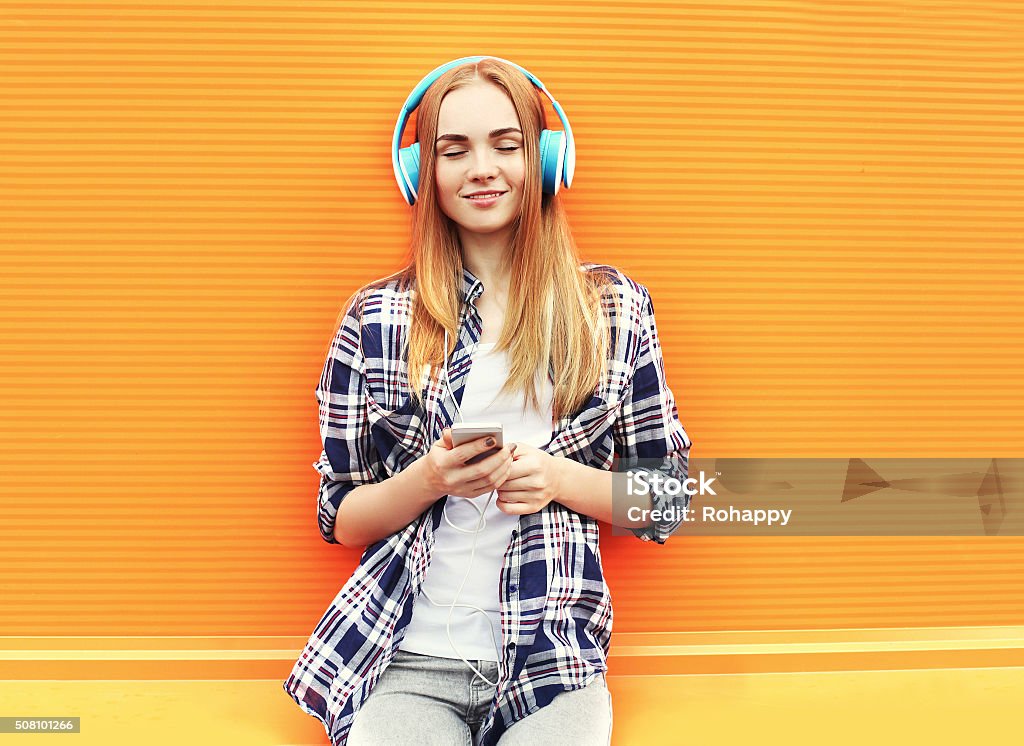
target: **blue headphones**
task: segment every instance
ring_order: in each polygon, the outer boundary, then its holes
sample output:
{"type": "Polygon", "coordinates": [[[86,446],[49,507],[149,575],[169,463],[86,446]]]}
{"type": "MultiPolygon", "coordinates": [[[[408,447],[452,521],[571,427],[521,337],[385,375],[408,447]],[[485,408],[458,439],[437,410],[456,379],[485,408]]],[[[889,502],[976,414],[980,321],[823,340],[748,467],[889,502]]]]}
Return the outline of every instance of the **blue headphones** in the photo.
{"type": "Polygon", "coordinates": [[[419,141],[400,149],[401,140],[410,115],[420,103],[425,92],[433,82],[445,72],[458,65],[490,58],[504,62],[517,68],[550,100],[563,126],[565,131],[543,130],[540,135],[540,149],[543,192],[556,195],[562,183],[567,189],[571,186],[575,165],[575,146],[570,125],[562,108],[539,79],[519,65],[497,57],[473,56],[457,59],[439,66],[422,79],[409,95],[399,114],[393,135],[392,160],[395,177],[403,197],[410,206],[416,202],[419,179],[420,151],[419,141]]]}

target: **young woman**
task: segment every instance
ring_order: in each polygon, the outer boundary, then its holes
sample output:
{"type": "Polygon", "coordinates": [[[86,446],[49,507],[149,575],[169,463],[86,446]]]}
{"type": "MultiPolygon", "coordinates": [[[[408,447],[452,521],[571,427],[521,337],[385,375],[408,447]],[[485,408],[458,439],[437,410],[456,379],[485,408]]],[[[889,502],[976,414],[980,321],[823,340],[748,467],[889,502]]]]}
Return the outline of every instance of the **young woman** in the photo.
{"type": "MultiPolygon", "coordinates": [[[[397,273],[359,289],[346,305],[317,389],[324,451],[315,466],[321,475],[317,523],[326,542],[366,547],[359,565],[318,624],[283,687],[304,711],[321,719],[334,745],[610,744],[612,711],[605,678],[613,612],[600,561],[598,520],[626,527],[643,540],[664,543],[680,520],[627,520],[626,498],[617,495],[613,514],[611,469],[616,460],[655,459],[675,478],[685,478],[690,444],[666,381],[649,291],[611,266],[580,262],[557,192],[571,183],[575,151],[567,118],[539,80],[513,63],[490,57],[458,59],[434,70],[414,89],[400,115],[393,142],[393,161],[402,194],[414,209],[410,264],[397,273]],[[455,446],[450,426],[455,422],[501,422],[504,446],[484,437],[455,446]],[[398,150],[409,112],[418,107],[415,146],[398,150]],[[541,94],[549,96],[565,131],[547,131],[541,94]]],[[[641,509],[686,507],[688,496],[655,494],[632,502],[641,509]]]]}

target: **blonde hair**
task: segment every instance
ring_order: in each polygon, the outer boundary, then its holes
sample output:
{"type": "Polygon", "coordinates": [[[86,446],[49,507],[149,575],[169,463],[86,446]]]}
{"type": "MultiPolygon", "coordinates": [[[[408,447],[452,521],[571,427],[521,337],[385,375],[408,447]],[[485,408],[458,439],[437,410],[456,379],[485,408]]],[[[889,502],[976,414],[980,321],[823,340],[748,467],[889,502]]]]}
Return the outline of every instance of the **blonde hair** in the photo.
{"type": "Polygon", "coordinates": [[[447,70],[426,90],[416,116],[416,140],[421,143],[419,192],[413,210],[410,262],[402,270],[356,290],[346,307],[364,291],[397,278],[401,287],[416,287],[406,351],[409,387],[412,397],[422,406],[421,380],[428,363],[434,379],[458,341],[463,263],[456,225],[441,210],[436,197],[434,144],[441,102],[447,93],[481,78],[498,87],[510,98],[519,120],[525,147],[525,179],[520,213],[515,220],[505,268],[513,279],[513,287],[528,288],[528,292],[510,292],[504,322],[495,349],[508,351],[509,375],[499,395],[522,391],[526,404],[540,410],[537,376],[553,371],[553,415],[555,420],[582,409],[602,380],[610,340],[607,321],[602,308],[603,289],[610,279],[605,273],[583,271],[568,221],[558,196],[543,193],[540,169],[539,138],[547,123],[540,93],[518,68],[490,58],[447,70]],[[445,329],[449,334],[451,349],[443,349],[445,329]]]}

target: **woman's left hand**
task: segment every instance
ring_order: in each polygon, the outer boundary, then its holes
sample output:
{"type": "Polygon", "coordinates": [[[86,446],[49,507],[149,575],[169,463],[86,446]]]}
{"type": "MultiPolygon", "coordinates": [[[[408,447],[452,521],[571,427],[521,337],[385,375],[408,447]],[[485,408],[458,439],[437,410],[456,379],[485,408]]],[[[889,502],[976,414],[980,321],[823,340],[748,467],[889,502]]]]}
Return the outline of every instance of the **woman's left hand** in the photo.
{"type": "Polygon", "coordinates": [[[561,460],[539,449],[517,441],[509,475],[498,490],[496,504],[499,509],[510,515],[528,514],[538,512],[553,500],[557,501],[561,494],[562,477],[561,460]]]}

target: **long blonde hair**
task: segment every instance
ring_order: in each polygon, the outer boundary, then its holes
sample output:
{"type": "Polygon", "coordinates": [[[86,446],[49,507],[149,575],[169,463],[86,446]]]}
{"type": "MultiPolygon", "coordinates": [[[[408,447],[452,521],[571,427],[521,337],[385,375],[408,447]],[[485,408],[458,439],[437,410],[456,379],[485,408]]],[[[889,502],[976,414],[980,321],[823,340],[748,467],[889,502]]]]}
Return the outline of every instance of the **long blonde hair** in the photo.
{"type": "Polygon", "coordinates": [[[579,253],[558,195],[543,194],[540,169],[539,138],[547,123],[540,93],[518,69],[501,61],[489,58],[445,71],[426,91],[416,115],[416,140],[421,143],[419,193],[413,207],[410,261],[401,271],[357,289],[347,306],[364,291],[398,277],[400,287],[416,287],[406,352],[410,395],[422,406],[420,385],[427,363],[434,379],[457,343],[461,305],[462,257],[456,224],[441,211],[436,195],[434,147],[440,106],[445,94],[481,78],[501,88],[512,101],[522,129],[525,148],[525,177],[521,210],[515,221],[505,268],[513,279],[513,288],[526,288],[526,292],[510,292],[503,325],[495,349],[508,351],[509,375],[499,395],[522,391],[526,404],[540,410],[537,375],[547,376],[549,364],[553,373],[553,415],[556,421],[567,413],[576,413],[587,403],[602,379],[609,342],[608,324],[602,308],[603,290],[610,278],[602,272],[581,272],[579,253]],[[444,330],[448,330],[451,349],[444,349],[444,330]]]}

